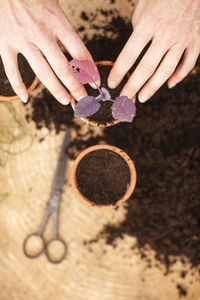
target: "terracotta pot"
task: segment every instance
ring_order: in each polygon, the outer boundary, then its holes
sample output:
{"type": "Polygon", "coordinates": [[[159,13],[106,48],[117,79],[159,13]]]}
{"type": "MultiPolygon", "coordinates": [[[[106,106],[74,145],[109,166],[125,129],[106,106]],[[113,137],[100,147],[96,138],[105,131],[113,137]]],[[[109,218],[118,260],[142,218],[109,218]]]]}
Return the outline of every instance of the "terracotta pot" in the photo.
{"type": "MultiPolygon", "coordinates": [[[[95,121],[92,121],[88,118],[81,118],[84,120],[88,123],[95,126],[102,127],[107,127],[112,126],[120,122],[119,120],[114,120],[111,122],[106,123],[108,124],[99,124],[95,121]]],[[[94,63],[97,65],[112,66],[114,65],[114,62],[110,61],[99,61],[94,63]]],[[[71,99],[71,103],[74,110],[75,104],[76,106],[76,101],[72,95],[71,93],[70,95],[71,99]]],[[[130,77],[130,73],[128,73],[126,75],[128,79],[130,77]]]]}
{"type": "MultiPolygon", "coordinates": [[[[120,205],[124,202],[130,197],[134,190],[136,183],[136,172],[134,164],[130,157],[122,150],[121,149],[111,145],[96,145],[88,148],[81,152],[78,156],[74,162],[72,169],[72,175],[71,177],[72,181],[72,185],[77,194],[81,200],[90,205],[99,208],[105,208],[116,207],[120,205]],[[106,205],[99,204],[99,205],[96,204],[82,194],[79,189],[78,186],[76,175],[77,168],[81,160],[89,153],[98,150],[102,150],[100,149],[104,149],[113,151],[118,154],[124,159],[128,166],[130,171],[130,182],[128,186],[127,184],[127,189],[124,195],[117,201],[115,205],[112,204],[106,205]]],[[[116,175],[117,177],[117,172],[116,175]]]]}
{"type": "MultiPolygon", "coordinates": [[[[17,95],[11,96],[6,96],[0,95],[0,100],[7,101],[20,100],[20,99],[17,95]]],[[[39,80],[36,75],[32,83],[28,89],[27,90],[29,94],[36,86],[39,81],[39,80]]]]}

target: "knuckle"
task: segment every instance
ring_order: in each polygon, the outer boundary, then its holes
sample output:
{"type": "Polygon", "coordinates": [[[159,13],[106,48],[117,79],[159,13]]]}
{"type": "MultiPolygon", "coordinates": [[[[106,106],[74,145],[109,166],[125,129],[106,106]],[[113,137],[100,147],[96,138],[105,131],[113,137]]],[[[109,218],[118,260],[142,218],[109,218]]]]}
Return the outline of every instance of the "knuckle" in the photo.
{"type": "Polygon", "coordinates": [[[149,62],[145,62],[141,64],[141,72],[145,75],[143,76],[148,76],[148,77],[152,75],[155,69],[153,65],[149,62]]]}
{"type": "Polygon", "coordinates": [[[83,44],[79,42],[79,38],[78,37],[78,41],[77,46],[78,44],[77,50],[77,54],[76,52],[77,57],[79,57],[81,59],[87,59],[89,55],[89,53],[85,46],[83,45],[81,45],[83,44]]]}
{"type": "Polygon", "coordinates": [[[76,95],[79,94],[81,90],[78,84],[75,83],[73,84],[74,83],[70,84],[70,91],[73,92],[71,93],[76,95]]]}
{"type": "Polygon", "coordinates": [[[66,95],[66,91],[62,86],[56,85],[55,86],[49,87],[49,89],[52,94],[56,99],[60,99],[62,98],[65,93],[66,95]]]}
{"type": "Polygon", "coordinates": [[[68,87],[70,91],[73,95],[79,97],[77,96],[82,95],[84,89],[80,84],[75,82],[71,82],[68,86],[68,87]]]}
{"type": "Polygon", "coordinates": [[[78,59],[83,60],[87,60],[94,61],[89,52],[85,47],[86,46],[80,46],[80,48],[78,47],[79,49],[77,51],[77,57],[81,57],[78,59]]]}
{"type": "Polygon", "coordinates": [[[38,34],[41,35],[46,35],[46,32],[44,24],[42,21],[40,21],[34,24],[35,32],[38,36],[38,34]]]}
{"type": "Polygon", "coordinates": [[[157,17],[156,19],[155,15],[151,15],[153,16],[146,16],[144,20],[143,18],[143,21],[139,23],[137,27],[138,27],[138,32],[139,30],[140,34],[144,34],[148,36],[151,36],[152,37],[153,32],[157,31],[156,30],[157,24],[157,17]]]}
{"type": "Polygon", "coordinates": [[[177,28],[174,23],[170,23],[166,25],[167,31],[166,29],[164,30],[163,28],[162,33],[162,37],[164,41],[168,44],[170,44],[170,45],[175,43],[176,41],[177,32],[177,28]]]}
{"type": "Polygon", "coordinates": [[[49,75],[49,71],[47,67],[43,66],[43,67],[38,68],[37,72],[37,76],[40,78],[48,77],[49,75]]]}
{"type": "Polygon", "coordinates": [[[162,77],[166,78],[167,79],[171,76],[175,68],[175,67],[170,66],[167,66],[163,67],[162,73],[162,77]]]}
{"type": "Polygon", "coordinates": [[[57,73],[60,75],[66,74],[68,71],[68,64],[66,60],[64,61],[60,62],[62,63],[57,64],[56,69],[57,69],[57,73]]]}
{"type": "Polygon", "coordinates": [[[133,55],[133,53],[129,50],[127,50],[124,54],[124,60],[122,60],[120,61],[120,65],[119,67],[121,71],[122,69],[121,73],[125,72],[123,70],[125,69],[125,65],[124,62],[126,62],[126,65],[131,67],[133,63],[133,58],[134,60],[133,55]]]}
{"type": "Polygon", "coordinates": [[[25,45],[24,49],[25,51],[25,53],[28,57],[28,54],[32,53],[31,54],[35,60],[39,60],[37,61],[41,60],[42,55],[37,46],[33,45],[32,44],[30,48],[30,45],[25,45]]]}

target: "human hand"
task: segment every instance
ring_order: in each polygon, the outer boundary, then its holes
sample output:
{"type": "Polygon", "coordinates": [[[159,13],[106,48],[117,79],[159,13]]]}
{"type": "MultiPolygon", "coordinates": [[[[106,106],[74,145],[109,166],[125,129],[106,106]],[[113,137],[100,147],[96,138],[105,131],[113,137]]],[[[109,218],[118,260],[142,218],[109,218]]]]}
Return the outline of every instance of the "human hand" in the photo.
{"type": "Polygon", "coordinates": [[[115,88],[121,81],[124,76],[134,63],[148,42],[152,41],[150,46],[121,92],[121,94],[133,98],[140,89],[138,97],[140,102],[145,102],[168,80],[169,89],[173,87],[183,79],[194,67],[200,52],[200,0],[169,0],[165,1],[157,0],[139,0],[132,18],[132,22],[134,31],[118,57],[108,77],[108,83],[110,88],[115,88]],[[183,58],[177,69],[176,68],[183,54],[183,58]]]}
{"type": "Polygon", "coordinates": [[[78,36],[59,5],[57,0],[1,0],[0,7],[0,12],[1,16],[0,21],[0,53],[4,66],[6,74],[16,94],[20,97],[23,102],[27,102],[28,98],[28,93],[22,79],[18,69],[17,54],[22,53],[39,79],[59,102],[65,105],[69,103],[70,98],[65,86],[69,89],[73,95],[77,100],[87,95],[83,86],[77,81],[69,70],[68,65],[68,61],[58,45],[60,43],[65,47],[72,57],[80,60],[85,59],[92,60],[92,57],[78,36]]]}

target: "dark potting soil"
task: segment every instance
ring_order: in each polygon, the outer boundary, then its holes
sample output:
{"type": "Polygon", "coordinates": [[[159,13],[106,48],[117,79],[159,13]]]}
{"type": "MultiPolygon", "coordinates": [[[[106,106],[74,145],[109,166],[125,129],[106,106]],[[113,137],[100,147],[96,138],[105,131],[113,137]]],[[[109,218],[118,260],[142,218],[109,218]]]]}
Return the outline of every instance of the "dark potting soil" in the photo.
{"type": "MultiPolygon", "coordinates": [[[[200,177],[199,173],[200,167],[200,108],[199,104],[200,98],[200,71],[186,79],[172,90],[162,87],[146,105],[137,103],[137,117],[132,124],[120,124],[104,129],[105,141],[123,149],[134,160],[137,172],[137,184],[133,196],[126,204],[127,211],[125,220],[116,226],[106,226],[100,235],[106,236],[107,243],[114,244],[116,238],[121,237],[125,234],[137,237],[138,247],[143,249],[147,243],[156,252],[156,258],[165,263],[167,268],[177,260],[170,259],[170,256],[186,256],[193,266],[198,266],[200,262],[199,252],[200,248],[200,177]]],[[[198,61],[198,70],[200,65],[200,61],[198,61]]]]}
{"type": "MultiPolygon", "coordinates": [[[[128,22],[116,14],[115,11],[109,11],[109,15],[114,15],[109,23],[101,27],[95,26],[95,28],[98,32],[98,29],[103,30],[103,34],[99,35],[96,33],[92,39],[88,39],[86,34],[84,39],[86,46],[91,53],[95,61],[104,60],[109,60],[114,62],[125,44],[130,36],[132,32],[132,25],[128,22]],[[108,38],[106,34],[111,34],[117,37],[112,38],[108,38]]],[[[97,12],[103,14],[101,10],[97,12]]]]}
{"type": "MultiPolygon", "coordinates": [[[[181,257],[183,263],[188,260],[193,268],[200,265],[200,179],[199,171],[200,165],[200,58],[197,63],[196,71],[191,74],[181,83],[171,90],[164,86],[145,104],[136,103],[137,109],[137,116],[133,123],[121,123],[103,130],[104,137],[94,137],[86,141],[79,135],[71,144],[69,151],[71,158],[75,158],[77,153],[88,147],[99,143],[99,141],[114,145],[124,150],[134,161],[137,173],[137,184],[132,198],[126,202],[126,216],[121,223],[115,225],[107,225],[97,237],[106,237],[106,242],[115,246],[115,240],[126,235],[137,237],[137,245],[143,258],[145,245],[149,245],[156,253],[156,258],[164,263],[168,268],[181,257]]],[[[85,41],[95,60],[115,60],[131,33],[131,24],[125,22],[122,18],[114,16],[111,22],[104,27],[104,36],[96,35],[89,41],[85,35],[85,41]],[[116,34],[114,39],[106,37],[106,32],[116,34]]],[[[70,113],[70,121],[66,116],[64,110],[70,109],[61,105],[50,96],[46,109],[38,109],[45,101],[45,97],[35,103],[35,99],[32,100],[34,120],[37,126],[49,126],[50,119],[58,131],[69,122],[73,126],[73,112],[70,113]],[[48,109],[53,105],[54,109],[48,109]]]]}
{"type": "Polygon", "coordinates": [[[124,159],[118,154],[110,150],[101,149],[89,153],[81,160],[77,168],[76,175],[78,187],[81,193],[88,199],[97,205],[115,205],[126,192],[128,187],[130,183],[130,171],[128,166],[124,159]]]}
{"type": "MultiPolygon", "coordinates": [[[[33,71],[29,65],[27,61],[22,54],[18,54],[18,58],[17,56],[18,61],[18,65],[22,78],[23,81],[27,89],[28,88],[31,86],[31,85],[35,77],[35,75],[33,71]]],[[[9,82],[5,73],[3,63],[1,57],[0,58],[0,95],[5,96],[14,96],[16,95],[11,86],[10,82],[9,82]]]]}
{"type": "Polygon", "coordinates": [[[53,128],[55,128],[57,134],[58,133],[62,130],[65,130],[66,127],[76,126],[78,127],[77,125],[73,124],[73,111],[70,105],[65,106],[61,104],[45,89],[43,89],[40,95],[39,95],[33,99],[32,100],[32,111],[31,113],[27,112],[26,117],[27,121],[31,120],[35,122],[36,126],[37,129],[41,129],[44,126],[51,130],[53,128]]]}
{"type": "MultiPolygon", "coordinates": [[[[98,111],[87,119],[91,120],[89,121],[93,121],[97,123],[97,125],[103,124],[104,125],[109,124],[107,123],[112,123],[115,119],[113,118],[111,108],[113,104],[113,102],[109,101],[100,101],[100,107],[98,111]]],[[[109,89],[107,83],[108,76],[112,67],[113,66],[104,66],[98,65],[98,69],[100,74],[101,80],[101,87],[102,87],[106,88],[109,92],[112,100],[116,100],[114,99],[119,96],[122,89],[129,77],[125,77],[116,89],[109,89]]],[[[87,84],[86,88],[88,95],[95,96],[95,97],[99,95],[99,94],[98,90],[92,88],[88,85],[87,84]]]]}

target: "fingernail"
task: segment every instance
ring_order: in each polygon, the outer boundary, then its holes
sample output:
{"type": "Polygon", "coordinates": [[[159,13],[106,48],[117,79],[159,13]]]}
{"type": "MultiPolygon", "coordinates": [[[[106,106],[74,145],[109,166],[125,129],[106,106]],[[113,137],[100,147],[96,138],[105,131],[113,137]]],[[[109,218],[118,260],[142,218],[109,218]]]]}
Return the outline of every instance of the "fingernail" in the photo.
{"type": "Polygon", "coordinates": [[[28,101],[28,96],[23,95],[19,95],[20,98],[23,103],[27,103],[28,101]]]}
{"type": "Polygon", "coordinates": [[[112,89],[116,88],[117,87],[117,83],[114,81],[109,81],[108,83],[108,87],[112,89]]]}
{"type": "Polygon", "coordinates": [[[149,98],[150,97],[144,94],[141,95],[139,95],[138,98],[141,103],[145,103],[149,98]]]}
{"type": "MultiPolygon", "coordinates": [[[[89,84],[91,85],[91,87],[95,89],[97,89],[97,87],[93,82],[89,84]]],[[[97,85],[98,85],[98,84],[97,83],[97,85]]]]}
{"type": "Polygon", "coordinates": [[[63,98],[59,100],[60,103],[64,105],[67,105],[71,102],[67,99],[69,98],[63,98]]]}
{"type": "Polygon", "coordinates": [[[176,84],[175,82],[170,82],[169,84],[168,82],[168,87],[169,89],[173,88],[176,84]]]}
{"type": "Polygon", "coordinates": [[[83,95],[77,98],[76,101],[79,101],[83,98],[89,95],[86,95],[88,94],[84,95],[83,95]]]}
{"type": "Polygon", "coordinates": [[[97,85],[99,88],[100,84],[100,80],[96,81],[95,83],[91,82],[90,84],[92,88],[97,89],[97,85]],[[96,82],[96,86],[95,84],[96,82]]]}

